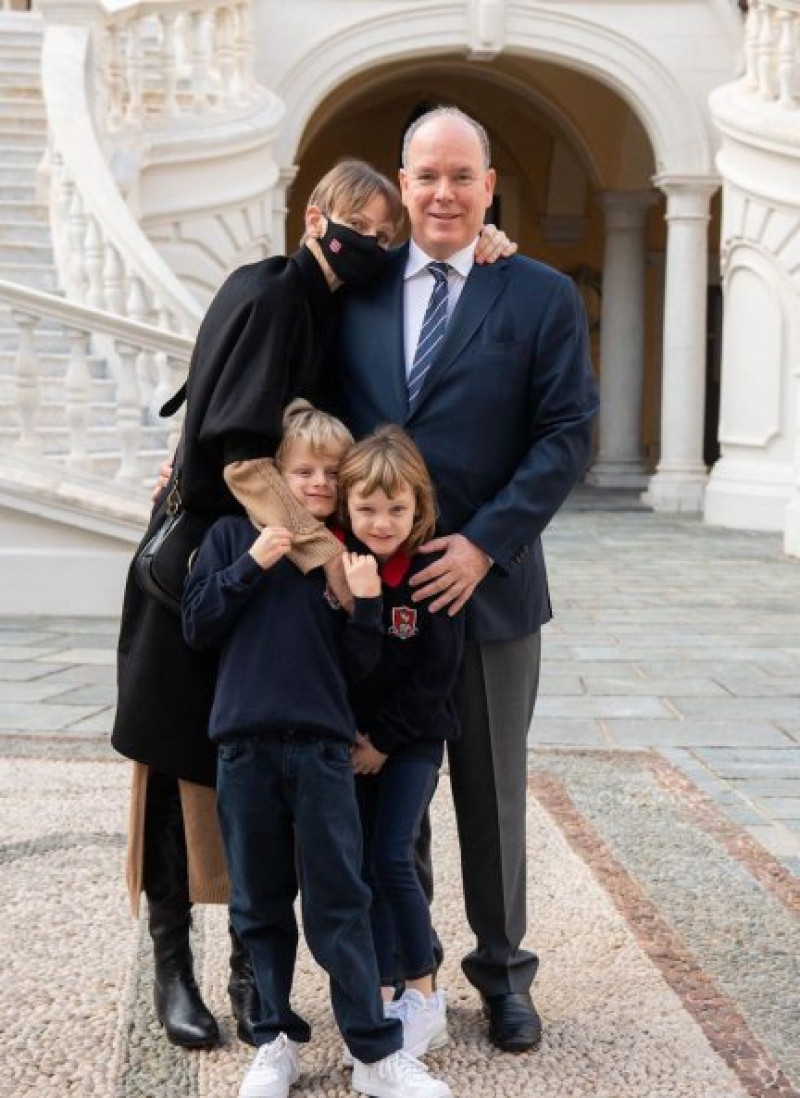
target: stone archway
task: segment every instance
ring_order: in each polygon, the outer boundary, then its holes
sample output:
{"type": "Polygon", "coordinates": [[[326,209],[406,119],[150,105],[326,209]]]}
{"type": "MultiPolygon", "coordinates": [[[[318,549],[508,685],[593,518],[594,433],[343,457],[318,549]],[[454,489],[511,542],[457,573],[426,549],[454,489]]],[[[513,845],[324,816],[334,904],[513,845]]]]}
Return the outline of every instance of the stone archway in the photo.
{"type": "MultiPolygon", "coordinates": [[[[640,446],[661,459],[646,498],[656,509],[698,510],[707,478],[703,457],[707,234],[710,198],[716,188],[711,133],[703,96],[681,82],[654,50],[620,30],[564,10],[534,9],[535,5],[491,4],[473,0],[467,21],[442,8],[395,11],[344,25],[295,59],[274,87],[290,108],[275,150],[288,187],[311,140],[324,132],[326,111],[329,119],[386,90],[392,72],[428,73],[431,66],[470,67],[477,80],[500,68],[508,90],[515,83],[514,64],[538,71],[546,68],[594,83],[598,96],[607,95],[628,105],[632,131],[646,133],[649,172],[621,182],[599,164],[593,139],[604,127],[604,118],[578,124],[566,109],[555,108],[567,146],[586,170],[594,191],[603,194],[606,232],[614,230],[618,273],[623,236],[633,232],[641,242],[626,252],[624,262],[637,261],[636,276],[604,287],[615,294],[617,305],[603,309],[607,345],[628,358],[605,402],[607,423],[602,424],[599,484],[643,486],[647,479],[640,446]],[[641,244],[654,224],[647,211],[651,180],[667,195],[665,263],[661,287],[669,319],[662,338],[663,383],[656,377],[642,385],[646,339],[652,340],[653,322],[642,319],[643,302],[628,307],[628,320],[620,324],[621,306],[632,285],[652,279],[641,244]],[[603,438],[617,438],[626,437],[625,453],[603,452],[603,438]],[[502,8],[502,18],[480,22],[476,12],[502,8]],[[636,314],[634,352],[626,352],[632,315],[636,314]],[[659,389],[664,391],[669,415],[659,410],[659,389]]],[[[660,367],[658,350],[647,348],[652,373],[660,367]]],[[[294,201],[302,201],[305,181],[301,173],[294,201]]],[[[547,96],[537,105],[544,115],[551,105],[547,96]]],[[[386,171],[395,166],[370,155],[386,171]]]]}

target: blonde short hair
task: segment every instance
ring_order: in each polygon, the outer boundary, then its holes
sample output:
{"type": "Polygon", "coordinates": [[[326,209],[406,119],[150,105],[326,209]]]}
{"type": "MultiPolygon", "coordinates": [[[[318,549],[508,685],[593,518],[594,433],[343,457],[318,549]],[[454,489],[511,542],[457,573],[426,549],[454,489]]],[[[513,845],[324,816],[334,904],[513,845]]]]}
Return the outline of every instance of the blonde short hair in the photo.
{"type": "Polygon", "coordinates": [[[307,207],[316,206],[326,217],[330,217],[335,210],[339,216],[357,213],[377,195],[386,201],[388,219],[394,227],[395,236],[403,225],[404,211],[398,187],[389,179],[364,161],[350,158],[340,161],[324,175],[314,188],[307,202],[307,207]]]}
{"type": "Polygon", "coordinates": [[[284,410],[283,421],[283,434],[275,456],[276,465],[280,468],[291,446],[299,442],[308,446],[314,455],[343,453],[353,445],[353,437],[345,425],[338,419],[318,409],[306,400],[299,398],[292,401],[284,410]]]}
{"type": "Polygon", "coordinates": [[[383,490],[387,497],[392,498],[406,485],[413,491],[415,505],[414,524],[403,548],[411,554],[434,534],[437,514],[434,488],[427,467],[419,450],[408,434],[398,426],[383,426],[353,446],[341,464],[338,477],[340,519],[349,528],[347,500],[349,494],[357,485],[362,494],[368,495],[379,489],[383,490]]]}

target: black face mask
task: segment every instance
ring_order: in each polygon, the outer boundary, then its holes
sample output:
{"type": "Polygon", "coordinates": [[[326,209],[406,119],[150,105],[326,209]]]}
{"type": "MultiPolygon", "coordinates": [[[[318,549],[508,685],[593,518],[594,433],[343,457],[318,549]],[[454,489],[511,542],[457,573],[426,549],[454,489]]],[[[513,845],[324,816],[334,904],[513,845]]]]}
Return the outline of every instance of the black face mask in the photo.
{"type": "Polygon", "coordinates": [[[378,242],[376,237],[364,235],[348,227],[328,219],[326,232],[317,242],[326,260],[336,276],[346,285],[357,287],[369,284],[382,270],[388,258],[388,253],[378,242]]]}

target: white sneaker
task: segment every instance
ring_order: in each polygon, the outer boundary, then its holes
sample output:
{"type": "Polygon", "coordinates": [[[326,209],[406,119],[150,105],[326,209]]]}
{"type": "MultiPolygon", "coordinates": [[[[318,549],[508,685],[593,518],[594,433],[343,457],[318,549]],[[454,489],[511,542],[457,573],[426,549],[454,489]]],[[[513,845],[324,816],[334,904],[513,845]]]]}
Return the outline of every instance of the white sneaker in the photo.
{"type": "Polygon", "coordinates": [[[243,1080],[237,1098],[287,1098],[290,1087],[300,1078],[297,1043],[288,1038],[285,1033],[281,1033],[274,1040],[259,1047],[254,1060],[243,1080]]]}
{"type": "Polygon", "coordinates": [[[446,1021],[446,1007],[444,991],[437,991],[427,997],[415,989],[407,989],[399,999],[387,1005],[387,1016],[399,1018],[403,1025],[404,1040],[403,1047],[412,1057],[420,1057],[445,1045],[449,1040],[446,1021]]]}
{"type": "Polygon", "coordinates": [[[427,1068],[420,1061],[401,1050],[372,1064],[365,1064],[355,1058],[352,1081],[352,1088],[370,1098],[453,1098],[451,1090],[447,1084],[430,1076],[427,1068]]]}

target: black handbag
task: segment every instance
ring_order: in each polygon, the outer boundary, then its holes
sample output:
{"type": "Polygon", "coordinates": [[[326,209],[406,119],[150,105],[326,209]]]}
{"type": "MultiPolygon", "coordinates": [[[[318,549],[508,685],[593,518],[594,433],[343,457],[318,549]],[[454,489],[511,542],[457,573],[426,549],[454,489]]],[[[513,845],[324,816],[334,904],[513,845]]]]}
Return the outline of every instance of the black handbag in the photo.
{"type": "Polygon", "coordinates": [[[134,561],[135,578],[142,591],[154,599],[172,614],[180,616],[183,587],[194,556],[206,531],[213,521],[213,516],[199,515],[184,509],[180,492],[180,476],[178,471],[165,502],[165,508],[160,525],[139,550],[134,561]]]}

